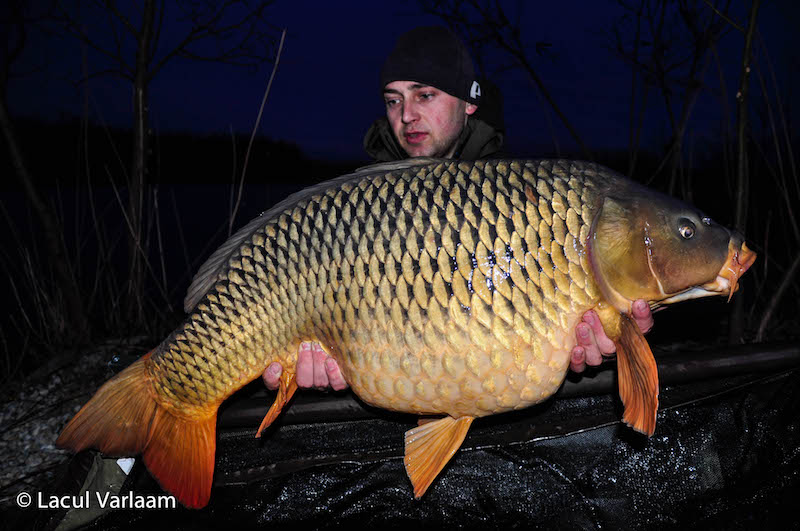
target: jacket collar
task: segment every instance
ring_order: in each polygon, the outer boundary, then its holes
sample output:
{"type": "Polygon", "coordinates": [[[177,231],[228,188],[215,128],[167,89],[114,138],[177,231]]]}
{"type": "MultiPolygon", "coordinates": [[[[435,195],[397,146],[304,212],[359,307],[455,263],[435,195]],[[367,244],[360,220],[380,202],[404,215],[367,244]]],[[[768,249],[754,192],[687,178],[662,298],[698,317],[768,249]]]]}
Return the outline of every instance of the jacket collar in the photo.
{"type": "MultiPolygon", "coordinates": [[[[504,134],[480,119],[470,117],[458,140],[458,146],[453,158],[465,160],[474,160],[498,155],[503,146],[504,134]]],[[[365,151],[374,159],[379,162],[386,162],[410,158],[397,141],[386,118],[382,117],[376,120],[372,125],[365,136],[363,144],[365,151]]]]}

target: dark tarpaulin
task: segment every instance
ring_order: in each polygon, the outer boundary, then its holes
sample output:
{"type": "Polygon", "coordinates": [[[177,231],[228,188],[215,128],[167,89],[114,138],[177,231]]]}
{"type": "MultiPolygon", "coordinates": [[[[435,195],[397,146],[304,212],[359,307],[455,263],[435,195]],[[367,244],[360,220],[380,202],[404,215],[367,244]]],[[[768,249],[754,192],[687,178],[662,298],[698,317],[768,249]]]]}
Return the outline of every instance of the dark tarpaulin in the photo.
{"type": "MultiPolygon", "coordinates": [[[[615,393],[577,397],[561,397],[524,411],[476,420],[461,449],[422,499],[415,500],[402,463],[403,433],[415,425],[414,417],[377,412],[377,417],[343,421],[288,424],[284,419],[258,439],[253,437],[257,421],[248,428],[220,428],[214,486],[209,505],[201,510],[119,510],[108,513],[86,529],[138,529],[147,528],[199,529],[277,527],[332,529],[355,527],[498,529],[502,528],[599,529],[708,528],[712,529],[787,528],[785,521],[794,522],[800,486],[800,385],[797,368],[774,373],[749,373],[671,385],[662,380],[656,435],[649,439],[620,424],[621,406],[615,393]]],[[[143,494],[161,491],[138,460],[122,490],[143,494]]]]}

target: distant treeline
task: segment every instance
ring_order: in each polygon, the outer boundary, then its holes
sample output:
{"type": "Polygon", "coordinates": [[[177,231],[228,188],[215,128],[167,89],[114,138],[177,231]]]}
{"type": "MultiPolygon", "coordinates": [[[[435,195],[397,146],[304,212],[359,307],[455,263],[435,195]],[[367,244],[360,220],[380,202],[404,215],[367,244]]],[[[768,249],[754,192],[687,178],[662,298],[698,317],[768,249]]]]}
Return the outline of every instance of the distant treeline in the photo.
{"type": "MultiPolygon", "coordinates": [[[[61,185],[66,186],[108,186],[113,181],[116,186],[125,187],[133,135],[130,129],[113,128],[85,122],[78,117],[49,121],[26,118],[16,119],[16,126],[31,172],[39,186],[61,185]]],[[[249,140],[249,134],[200,134],[189,132],[153,132],[150,139],[151,153],[147,175],[149,184],[225,184],[239,181],[249,140]]],[[[254,141],[248,163],[246,182],[255,184],[289,180],[294,183],[311,184],[346,173],[369,162],[366,153],[361,161],[321,161],[308,158],[297,145],[257,135],[254,141]]],[[[18,183],[12,176],[13,169],[3,142],[0,171],[9,178],[2,179],[2,188],[17,187],[18,183]]]]}
{"type": "MultiPolygon", "coordinates": [[[[66,117],[56,121],[22,118],[16,120],[17,131],[33,176],[39,186],[108,186],[112,183],[124,189],[130,160],[131,130],[88,123],[77,117],[66,117]]],[[[249,134],[200,134],[188,132],[153,132],[150,139],[151,153],[147,175],[149,184],[228,184],[239,181],[249,140],[249,134]]],[[[248,163],[246,182],[252,184],[265,184],[276,182],[309,185],[350,172],[371,162],[365,152],[362,160],[319,160],[308,157],[297,144],[256,135],[248,163]]],[[[684,185],[673,191],[674,195],[685,196],[690,184],[689,199],[719,193],[719,183],[724,171],[722,163],[722,146],[706,146],[698,151],[690,171],[692,175],[684,185]]],[[[661,156],[641,149],[634,179],[666,192],[668,185],[664,172],[656,174],[661,156]]],[[[626,149],[595,151],[594,161],[625,174],[629,157],[626,149]]],[[[579,153],[557,153],[533,148],[524,150],[526,158],[587,158],[579,153]]],[[[13,170],[8,155],[0,158],[0,171],[9,178],[3,179],[0,185],[5,189],[18,187],[18,182],[10,177],[13,170]]],[[[508,153],[512,157],[519,157],[518,153],[508,153]]]]}

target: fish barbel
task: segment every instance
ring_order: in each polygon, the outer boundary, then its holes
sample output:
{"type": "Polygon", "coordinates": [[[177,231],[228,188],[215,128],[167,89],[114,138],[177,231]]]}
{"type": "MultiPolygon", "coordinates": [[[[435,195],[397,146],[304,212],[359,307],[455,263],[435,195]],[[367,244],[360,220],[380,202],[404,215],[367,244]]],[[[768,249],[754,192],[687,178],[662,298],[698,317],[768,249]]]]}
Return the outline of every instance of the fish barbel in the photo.
{"type": "Polygon", "coordinates": [[[284,367],[278,394],[256,435],[274,420],[295,391],[295,366],[300,342],[317,340],[336,361],[353,392],[365,402],[384,409],[444,417],[406,432],[405,467],[419,498],[460,446],[474,418],[526,407],[553,396],[566,376],[576,325],[587,310],[596,309],[607,335],[616,342],[620,390],[626,423],[649,436],[655,428],[658,390],[656,364],[645,339],[630,317],[632,301],[641,298],[656,306],[709,295],[731,295],[755,257],[738,234],[730,232],[690,206],[643,187],[598,164],[563,160],[525,160],[465,161],[416,159],[372,166],[295,194],[249,223],[212,255],[194,278],[184,305],[191,315],[159,346],[103,385],[63,430],[56,444],[76,451],[93,446],[108,455],[141,455],[152,475],[187,507],[203,507],[209,500],[214,466],[216,414],[219,404],[278,360],[284,367]]]}

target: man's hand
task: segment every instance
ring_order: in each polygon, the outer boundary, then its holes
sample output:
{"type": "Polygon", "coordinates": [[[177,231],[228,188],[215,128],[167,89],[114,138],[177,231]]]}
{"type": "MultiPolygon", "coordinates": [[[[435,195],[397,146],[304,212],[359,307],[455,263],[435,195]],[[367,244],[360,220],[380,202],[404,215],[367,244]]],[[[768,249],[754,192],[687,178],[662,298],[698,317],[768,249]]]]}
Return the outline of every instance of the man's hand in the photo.
{"type": "MultiPolygon", "coordinates": [[[[300,345],[298,353],[296,381],[299,388],[310,388],[325,389],[329,387],[335,390],[343,390],[349,386],[344,379],[335,360],[327,355],[318,343],[305,342],[300,345]]],[[[274,362],[265,369],[262,377],[268,389],[274,390],[278,388],[282,367],[279,362],[274,362]]]]}
{"type": "MultiPolygon", "coordinates": [[[[570,369],[578,373],[583,372],[587,365],[596,366],[602,362],[604,357],[611,357],[616,351],[615,344],[606,336],[599,318],[595,312],[590,310],[585,313],[582,320],[576,327],[576,333],[577,343],[571,352],[570,369]]],[[[651,311],[646,301],[639,299],[634,302],[632,316],[642,332],[647,333],[652,327],[654,323],[651,311]]]]}

